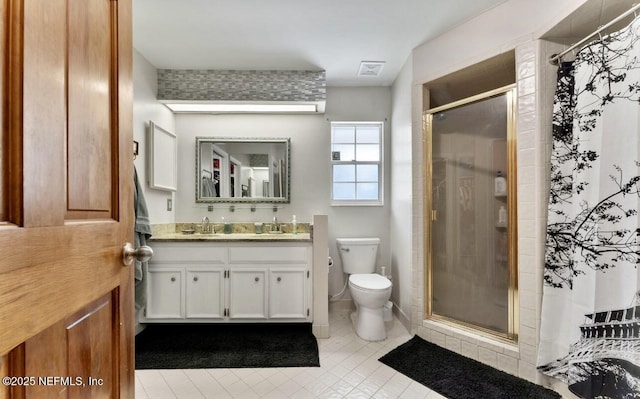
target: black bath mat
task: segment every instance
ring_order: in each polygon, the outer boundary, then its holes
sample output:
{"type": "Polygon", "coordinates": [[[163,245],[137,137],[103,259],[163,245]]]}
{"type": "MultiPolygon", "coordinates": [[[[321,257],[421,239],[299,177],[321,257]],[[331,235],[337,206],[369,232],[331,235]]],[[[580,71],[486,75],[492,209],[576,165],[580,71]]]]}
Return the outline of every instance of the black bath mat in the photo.
{"type": "Polygon", "coordinates": [[[556,399],[561,397],[558,393],[488,366],[428,342],[415,335],[411,340],[393,350],[378,360],[403,374],[450,399],[467,399],[471,398],[494,399],[556,399]]]}
{"type": "Polygon", "coordinates": [[[311,323],[301,323],[279,324],[178,324],[147,325],[146,329],[135,337],[136,369],[173,369],[218,368],[298,367],[319,367],[318,347],[317,342],[311,331],[311,323]]]}

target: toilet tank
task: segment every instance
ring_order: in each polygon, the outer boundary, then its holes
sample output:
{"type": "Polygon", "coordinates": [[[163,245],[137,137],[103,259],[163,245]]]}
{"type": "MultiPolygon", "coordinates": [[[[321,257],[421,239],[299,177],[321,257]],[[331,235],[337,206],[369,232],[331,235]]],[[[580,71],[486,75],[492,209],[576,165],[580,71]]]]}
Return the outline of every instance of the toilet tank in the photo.
{"type": "Polygon", "coordinates": [[[379,238],[336,238],[340,258],[342,262],[343,272],[349,274],[367,274],[375,272],[376,256],[379,243],[379,238]]]}

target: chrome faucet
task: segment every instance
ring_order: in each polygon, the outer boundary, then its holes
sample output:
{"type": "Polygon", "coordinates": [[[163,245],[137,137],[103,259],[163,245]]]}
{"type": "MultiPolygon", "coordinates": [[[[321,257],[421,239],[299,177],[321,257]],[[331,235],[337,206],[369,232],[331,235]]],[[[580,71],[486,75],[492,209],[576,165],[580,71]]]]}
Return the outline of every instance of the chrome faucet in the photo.
{"type": "Polygon", "coordinates": [[[214,228],[212,224],[210,224],[209,218],[205,216],[202,220],[202,226],[201,233],[204,234],[209,234],[214,233],[214,228]]]}
{"type": "Polygon", "coordinates": [[[280,225],[278,223],[277,218],[275,215],[273,218],[273,223],[271,227],[271,231],[280,231],[280,225]]]}

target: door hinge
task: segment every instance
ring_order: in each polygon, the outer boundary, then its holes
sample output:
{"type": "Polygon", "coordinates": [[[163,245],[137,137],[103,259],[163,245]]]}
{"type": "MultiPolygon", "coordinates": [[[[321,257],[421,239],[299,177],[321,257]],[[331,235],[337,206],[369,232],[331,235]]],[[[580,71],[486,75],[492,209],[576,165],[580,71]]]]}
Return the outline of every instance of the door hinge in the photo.
{"type": "Polygon", "coordinates": [[[223,314],[226,318],[229,314],[228,308],[224,308],[223,314]]]}
{"type": "Polygon", "coordinates": [[[307,277],[308,279],[310,276],[310,272],[308,269],[306,273],[307,277]]]}
{"type": "Polygon", "coordinates": [[[306,314],[307,312],[307,317],[309,317],[310,313],[310,309],[308,308],[307,307],[307,311],[306,314]]]}
{"type": "Polygon", "coordinates": [[[225,270],[224,273],[224,278],[229,278],[230,276],[229,270],[225,270]]]}

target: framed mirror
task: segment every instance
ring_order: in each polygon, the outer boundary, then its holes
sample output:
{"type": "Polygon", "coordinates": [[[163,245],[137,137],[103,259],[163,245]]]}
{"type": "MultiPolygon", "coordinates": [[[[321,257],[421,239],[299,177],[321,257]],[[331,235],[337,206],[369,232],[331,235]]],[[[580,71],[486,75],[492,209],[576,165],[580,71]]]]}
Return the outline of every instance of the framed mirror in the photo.
{"type": "Polygon", "coordinates": [[[290,138],[235,138],[213,137],[196,137],[196,178],[195,191],[197,203],[243,202],[264,203],[290,203],[290,138]]]}

